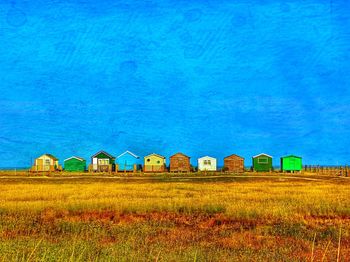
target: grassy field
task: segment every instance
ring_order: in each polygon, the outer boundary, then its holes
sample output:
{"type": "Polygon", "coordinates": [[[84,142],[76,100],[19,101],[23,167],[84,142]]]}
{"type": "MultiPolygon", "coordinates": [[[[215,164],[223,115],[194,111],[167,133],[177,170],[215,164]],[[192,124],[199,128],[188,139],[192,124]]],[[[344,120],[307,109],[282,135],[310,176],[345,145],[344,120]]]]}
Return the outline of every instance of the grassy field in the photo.
{"type": "Polygon", "coordinates": [[[213,177],[137,177],[133,178],[80,176],[64,177],[15,177],[2,174],[0,178],[0,260],[5,261],[270,261],[338,261],[350,261],[350,179],[320,176],[256,176],[252,175],[213,177]]]}

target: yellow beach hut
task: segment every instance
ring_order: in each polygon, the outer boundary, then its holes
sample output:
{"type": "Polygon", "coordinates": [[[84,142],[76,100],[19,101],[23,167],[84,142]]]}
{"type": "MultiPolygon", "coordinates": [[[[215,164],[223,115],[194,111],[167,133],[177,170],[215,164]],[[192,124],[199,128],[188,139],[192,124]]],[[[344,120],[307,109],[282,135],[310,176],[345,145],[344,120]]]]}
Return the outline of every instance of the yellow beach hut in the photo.
{"type": "Polygon", "coordinates": [[[58,160],[57,158],[50,154],[43,154],[43,155],[35,159],[34,165],[32,166],[31,171],[53,171],[62,170],[62,167],[59,165],[58,160]]]}
{"type": "Polygon", "coordinates": [[[149,155],[144,157],[144,166],[143,171],[146,172],[164,172],[166,168],[166,158],[163,156],[153,153],[149,155]]]}

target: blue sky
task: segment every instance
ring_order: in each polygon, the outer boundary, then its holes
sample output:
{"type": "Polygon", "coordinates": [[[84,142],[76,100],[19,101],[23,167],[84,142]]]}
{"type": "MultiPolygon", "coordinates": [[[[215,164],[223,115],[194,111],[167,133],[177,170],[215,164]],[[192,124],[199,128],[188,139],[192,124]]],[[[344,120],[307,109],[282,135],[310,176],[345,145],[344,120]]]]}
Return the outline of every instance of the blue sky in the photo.
{"type": "Polygon", "coordinates": [[[220,165],[224,156],[234,153],[244,156],[247,164],[251,164],[251,156],[263,152],[274,156],[274,164],[278,164],[280,155],[291,154],[303,156],[305,164],[350,164],[350,3],[344,0],[334,1],[309,0],[301,1],[230,1],[177,1],[173,0],[151,1],[64,1],[60,0],[12,1],[2,0],[0,4],[0,160],[1,167],[28,166],[32,159],[43,153],[52,153],[62,160],[74,154],[87,158],[102,149],[116,156],[128,149],[141,156],[154,152],[168,156],[180,151],[191,156],[194,164],[199,156],[208,155],[217,157],[220,165]]]}

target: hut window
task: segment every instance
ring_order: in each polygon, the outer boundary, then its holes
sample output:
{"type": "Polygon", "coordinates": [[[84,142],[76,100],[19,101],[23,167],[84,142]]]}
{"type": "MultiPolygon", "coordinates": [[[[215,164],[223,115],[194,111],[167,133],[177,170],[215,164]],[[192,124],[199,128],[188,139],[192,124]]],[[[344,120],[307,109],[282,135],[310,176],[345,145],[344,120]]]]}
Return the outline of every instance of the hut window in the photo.
{"type": "Polygon", "coordinates": [[[50,160],[49,159],[45,159],[45,165],[50,165],[50,160]]]}
{"type": "Polygon", "coordinates": [[[147,162],[150,162],[150,159],[148,157],[147,162]]]}
{"type": "Polygon", "coordinates": [[[160,161],[158,159],[157,164],[160,164],[160,161]]]}
{"type": "Polygon", "coordinates": [[[204,160],[204,165],[211,165],[211,160],[204,160]]]}
{"type": "Polygon", "coordinates": [[[259,164],[267,164],[268,162],[268,158],[259,158],[258,161],[259,164]]]}
{"type": "Polygon", "coordinates": [[[99,159],[99,165],[108,165],[109,164],[109,160],[107,159],[99,159]]]}

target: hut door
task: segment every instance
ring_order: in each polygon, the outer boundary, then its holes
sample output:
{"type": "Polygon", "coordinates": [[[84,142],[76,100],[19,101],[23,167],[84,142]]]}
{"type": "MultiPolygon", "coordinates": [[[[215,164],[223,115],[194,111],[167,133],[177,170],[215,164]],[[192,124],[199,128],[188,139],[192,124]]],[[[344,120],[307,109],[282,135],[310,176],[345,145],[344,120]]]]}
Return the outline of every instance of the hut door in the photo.
{"type": "Polygon", "coordinates": [[[45,159],[44,170],[45,171],[49,171],[50,169],[50,160],[49,159],[45,159]]]}
{"type": "Polygon", "coordinates": [[[178,166],[179,170],[183,170],[185,166],[184,160],[183,159],[179,159],[178,164],[178,166]]]}
{"type": "Polygon", "coordinates": [[[93,170],[97,170],[98,168],[98,159],[97,158],[93,158],[93,170]]]}
{"type": "Polygon", "coordinates": [[[292,158],[290,160],[290,168],[293,172],[294,171],[296,167],[295,160],[296,159],[292,158]]]}
{"type": "Polygon", "coordinates": [[[43,171],[44,170],[43,165],[43,159],[37,159],[37,171],[43,171]]]}

